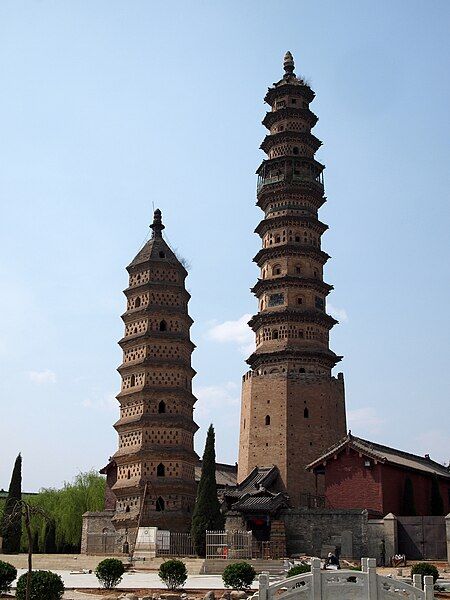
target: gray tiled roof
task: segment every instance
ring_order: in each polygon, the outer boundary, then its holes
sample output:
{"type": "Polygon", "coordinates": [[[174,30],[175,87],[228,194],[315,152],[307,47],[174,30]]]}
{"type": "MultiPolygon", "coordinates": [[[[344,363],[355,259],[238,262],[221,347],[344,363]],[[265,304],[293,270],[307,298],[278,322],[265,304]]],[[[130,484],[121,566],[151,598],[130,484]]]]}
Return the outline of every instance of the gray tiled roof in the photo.
{"type": "Polygon", "coordinates": [[[160,261],[163,260],[168,262],[175,263],[181,267],[181,264],[177,257],[166,242],[162,237],[156,237],[149,239],[128,266],[128,268],[144,263],[150,260],[156,260],[160,261]],[[164,257],[160,258],[160,252],[164,253],[164,257]]]}
{"type": "Polygon", "coordinates": [[[379,461],[394,464],[406,468],[437,475],[450,479],[450,472],[449,468],[427,457],[412,454],[354,436],[349,433],[317,459],[305,468],[310,470],[318,466],[330,457],[339,452],[345,447],[349,446],[367,456],[375,459],[379,461]]]}

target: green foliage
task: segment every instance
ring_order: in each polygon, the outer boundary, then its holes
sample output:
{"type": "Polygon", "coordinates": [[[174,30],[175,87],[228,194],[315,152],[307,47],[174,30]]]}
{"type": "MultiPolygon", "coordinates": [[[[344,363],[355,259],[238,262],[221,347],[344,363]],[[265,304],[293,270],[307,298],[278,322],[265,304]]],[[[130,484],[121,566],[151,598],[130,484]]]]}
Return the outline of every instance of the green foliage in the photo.
{"type": "Polygon", "coordinates": [[[6,562],[0,561],[0,593],[4,593],[8,592],[12,583],[17,577],[17,569],[12,565],[6,562]]]}
{"type": "Polygon", "coordinates": [[[100,562],[97,567],[95,573],[100,583],[107,589],[113,589],[121,582],[125,569],[122,561],[114,558],[109,558],[100,562]]]}
{"type": "Polygon", "coordinates": [[[22,478],[22,459],[20,453],[16,459],[13,470],[7,498],[3,511],[1,528],[3,540],[2,547],[4,553],[18,553],[20,548],[22,529],[22,521],[21,512],[17,510],[17,504],[22,498],[21,490],[22,478]]]}
{"type": "Polygon", "coordinates": [[[245,590],[250,587],[256,576],[256,572],[250,564],[246,562],[238,562],[240,563],[229,564],[224,570],[222,577],[225,587],[230,587],[236,590],[245,590]]]}
{"type": "Polygon", "coordinates": [[[431,515],[438,516],[444,515],[444,505],[442,497],[440,491],[439,481],[437,475],[433,474],[431,482],[431,515]]]}
{"type": "Polygon", "coordinates": [[[416,511],[414,497],[414,492],[413,485],[411,480],[408,476],[405,480],[403,497],[402,510],[402,514],[408,516],[416,516],[416,511]]]}
{"type": "Polygon", "coordinates": [[[174,559],[170,559],[161,564],[158,574],[159,578],[163,581],[169,590],[175,590],[183,586],[187,578],[187,572],[186,565],[180,560],[174,559]]]}
{"type": "Polygon", "coordinates": [[[295,565],[294,567],[290,568],[287,574],[287,577],[293,577],[297,575],[299,575],[310,572],[312,570],[311,569],[310,565],[306,565],[300,564],[302,565],[295,565]]]}
{"type": "Polygon", "coordinates": [[[208,430],[202,462],[202,469],[201,476],[197,491],[197,495],[192,519],[191,530],[191,534],[194,547],[199,556],[205,556],[206,552],[206,530],[221,530],[224,525],[224,518],[220,508],[220,504],[217,495],[216,473],[215,450],[215,435],[212,423],[208,430]]]}
{"type": "Polygon", "coordinates": [[[428,576],[429,575],[433,576],[433,583],[435,583],[439,576],[438,569],[434,565],[429,563],[421,562],[416,564],[412,566],[411,571],[411,578],[415,574],[421,574],[422,583],[423,585],[423,580],[424,576],[428,576]]]}
{"type": "MultiPolygon", "coordinates": [[[[30,600],[59,600],[63,597],[64,589],[63,581],[58,574],[48,571],[33,571],[31,575],[31,589],[30,600]]],[[[17,583],[16,598],[18,600],[26,600],[27,572],[19,578],[17,583]]]]}
{"type": "MultiPolygon", "coordinates": [[[[43,519],[36,516],[32,517],[31,524],[33,536],[37,536],[37,551],[46,553],[61,552],[79,552],[81,542],[82,522],[82,513],[89,511],[103,511],[104,505],[105,479],[94,471],[85,473],[80,473],[72,483],[65,483],[62,489],[43,489],[36,495],[29,497],[29,503],[44,510],[51,520],[47,522],[43,519]]],[[[24,551],[27,547],[27,540],[23,534],[22,539],[22,547],[24,551]]]]}

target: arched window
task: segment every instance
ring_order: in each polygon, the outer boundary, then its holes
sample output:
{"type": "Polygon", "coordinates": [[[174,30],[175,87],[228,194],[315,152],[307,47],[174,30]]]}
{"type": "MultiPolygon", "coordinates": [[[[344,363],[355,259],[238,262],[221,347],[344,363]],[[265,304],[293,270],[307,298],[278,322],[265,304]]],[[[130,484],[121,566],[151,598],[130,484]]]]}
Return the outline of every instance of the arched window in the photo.
{"type": "Polygon", "coordinates": [[[296,270],[296,274],[300,274],[301,272],[301,267],[300,265],[296,265],[295,270],[296,270]]]}
{"type": "Polygon", "coordinates": [[[272,333],[272,339],[278,339],[279,336],[278,331],[279,330],[273,330],[272,333]]]}
{"type": "Polygon", "coordinates": [[[136,308],[140,307],[141,303],[141,301],[140,297],[137,297],[135,300],[135,308],[136,308]]]}
{"type": "Polygon", "coordinates": [[[303,304],[303,299],[300,295],[297,299],[297,304],[299,305],[303,304]]]}
{"type": "Polygon", "coordinates": [[[127,474],[127,479],[130,479],[131,477],[131,472],[129,468],[127,474]]]}
{"type": "Polygon", "coordinates": [[[299,371],[299,373],[306,373],[305,369],[304,368],[300,368],[299,371]]]}
{"type": "Polygon", "coordinates": [[[159,325],[159,331],[163,331],[161,332],[167,331],[167,323],[163,320],[162,320],[159,325]]]}
{"type": "Polygon", "coordinates": [[[161,414],[165,413],[166,411],[166,406],[164,401],[162,400],[161,400],[158,405],[158,413],[161,414]]]}
{"type": "Polygon", "coordinates": [[[130,387],[134,387],[136,384],[136,378],[134,374],[132,374],[130,378],[130,387]]]}
{"type": "Polygon", "coordinates": [[[309,418],[309,411],[307,407],[305,407],[304,410],[304,418],[309,418]]]}
{"type": "Polygon", "coordinates": [[[162,251],[159,252],[159,257],[161,258],[165,258],[166,256],[164,252],[162,251]]]}
{"type": "Polygon", "coordinates": [[[130,512],[130,507],[128,504],[125,509],[125,512],[128,513],[130,512]]]}
{"type": "Polygon", "coordinates": [[[270,416],[268,415],[266,415],[265,420],[265,424],[266,426],[270,425],[270,416]]]}
{"type": "Polygon", "coordinates": [[[163,463],[159,463],[156,470],[156,475],[159,477],[164,477],[165,475],[165,467],[163,463]]]}
{"type": "Polygon", "coordinates": [[[274,264],[272,271],[273,275],[280,275],[281,273],[281,265],[277,265],[279,264],[275,265],[274,264]]]}
{"type": "Polygon", "coordinates": [[[298,155],[299,153],[299,148],[297,147],[293,147],[293,153],[294,155],[298,155]]]}
{"type": "Polygon", "coordinates": [[[281,238],[278,234],[275,238],[275,243],[279,243],[281,242],[281,238]]]}
{"type": "Polygon", "coordinates": [[[165,510],[165,502],[163,498],[159,496],[156,502],[156,511],[161,512],[165,510]]]}

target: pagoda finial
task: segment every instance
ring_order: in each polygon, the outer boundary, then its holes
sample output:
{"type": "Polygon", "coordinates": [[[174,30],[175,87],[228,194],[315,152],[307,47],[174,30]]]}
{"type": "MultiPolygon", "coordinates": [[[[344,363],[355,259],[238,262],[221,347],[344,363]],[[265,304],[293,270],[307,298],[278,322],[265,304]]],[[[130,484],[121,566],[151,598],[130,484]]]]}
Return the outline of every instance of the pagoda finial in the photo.
{"type": "Polygon", "coordinates": [[[284,57],[283,65],[285,72],[284,78],[288,78],[294,75],[294,74],[295,65],[293,57],[290,51],[287,51],[284,57]]]}
{"type": "Polygon", "coordinates": [[[151,230],[152,228],[153,233],[152,237],[155,238],[161,238],[162,236],[162,231],[165,227],[163,223],[162,222],[162,214],[160,209],[156,209],[154,212],[154,217],[153,222],[150,226],[151,230]]]}

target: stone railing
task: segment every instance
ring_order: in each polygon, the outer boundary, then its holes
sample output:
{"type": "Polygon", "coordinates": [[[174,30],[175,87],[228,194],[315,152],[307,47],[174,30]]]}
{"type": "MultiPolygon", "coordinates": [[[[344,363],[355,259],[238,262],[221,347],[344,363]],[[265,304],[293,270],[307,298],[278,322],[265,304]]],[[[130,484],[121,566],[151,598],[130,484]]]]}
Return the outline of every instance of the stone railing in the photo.
{"type": "Polygon", "coordinates": [[[321,570],[321,560],[314,557],[311,561],[311,572],[282,580],[275,583],[269,584],[269,575],[264,573],[259,576],[259,590],[252,596],[256,600],[285,600],[297,598],[301,600],[330,600],[338,598],[344,598],[354,600],[379,600],[390,599],[397,600],[401,598],[405,600],[433,600],[434,596],[433,578],[425,575],[423,590],[420,575],[414,575],[412,585],[391,578],[378,575],[376,571],[376,559],[362,558],[362,571],[344,570],[321,570]]]}

